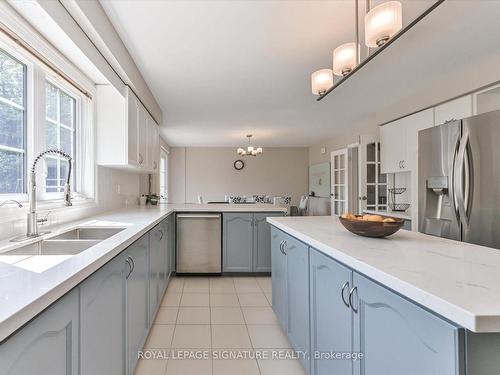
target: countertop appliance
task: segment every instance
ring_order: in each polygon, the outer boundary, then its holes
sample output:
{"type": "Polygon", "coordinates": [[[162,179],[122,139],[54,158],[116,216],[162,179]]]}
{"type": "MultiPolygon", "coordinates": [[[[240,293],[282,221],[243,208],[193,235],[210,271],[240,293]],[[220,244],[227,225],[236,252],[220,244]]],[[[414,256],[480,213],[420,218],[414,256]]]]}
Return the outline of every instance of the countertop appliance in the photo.
{"type": "Polygon", "coordinates": [[[221,222],[221,214],[215,213],[185,213],[176,215],[177,245],[177,257],[176,272],[179,274],[216,274],[221,273],[221,254],[222,250],[221,245],[222,241],[221,222]]]}
{"type": "Polygon", "coordinates": [[[500,111],[494,111],[461,120],[449,122],[439,126],[419,131],[418,193],[419,197],[419,232],[500,249],[500,111]]]}

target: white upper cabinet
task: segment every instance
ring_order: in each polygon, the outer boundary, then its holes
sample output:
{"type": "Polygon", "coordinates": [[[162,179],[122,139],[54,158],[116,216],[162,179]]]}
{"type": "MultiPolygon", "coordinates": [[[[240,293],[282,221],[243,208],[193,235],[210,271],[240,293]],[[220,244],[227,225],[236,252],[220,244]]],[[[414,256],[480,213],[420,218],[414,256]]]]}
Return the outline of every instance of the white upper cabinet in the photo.
{"type": "Polygon", "coordinates": [[[418,131],[432,127],[433,127],[434,123],[434,111],[432,108],[419,112],[407,117],[406,127],[407,127],[406,133],[407,139],[406,144],[407,160],[407,169],[417,171],[418,153],[418,131]]]}
{"type": "Polygon", "coordinates": [[[380,151],[381,169],[381,173],[392,173],[404,171],[404,164],[407,157],[406,146],[406,127],[404,121],[406,119],[400,119],[380,127],[380,135],[381,153],[380,151]]]}
{"type": "MultiPolygon", "coordinates": [[[[126,103],[126,112],[127,110],[126,116],[123,120],[124,124],[128,124],[127,128],[128,146],[127,152],[128,158],[128,164],[132,166],[138,166],[139,164],[138,154],[139,136],[138,127],[139,129],[139,117],[138,119],[140,102],[137,99],[129,90],[130,95],[127,96],[126,103]]],[[[99,120],[99,115],[102,114],[98,112],[98,120],[99,126],[110,126],[107,124],[102,124],[99,120]]]]}
{"type": "Polygon", "coordinates": [[[477,115],[496,110],[500,110],[500,85],[496,85],[476,93],[473,95],[474,99],[473,101],[474,105],[474,115],[477,115]]]}
{"type": "Polygon", "coordinates": [[[458,120],[472,116],[473,114],[472,95],[469,95],[450,101],[435,107],[434,110],[434,125],[440,125],[450,121],[458,120]]]}
{"type": "Polygon", "coordinates": [[[149,161],[148,156],[148,143],[149,139],[148,137],[149,129],[148,122],[149,124],[148,117],[149,115],[143,106],[140,103],[137,108],[138,108],[138,119],[139,119],[137,131],[138,131],[138,159],[140,168],[148,170],[150,169],[149,161]]]}
{"type": "Polygon", "coordinates": [[[160,147],[159,146],[159,128],[157,124],[149,116],[147,123],[147,128],[148,132],[147,134],[148,140],[147,157],[148,163],[148,167],[151,171],[156,172],[158,171],[160,147]]]}
{"type": "Polygon", "coordinates": [[[128,88],[126,97],[121,96],[112,86],[97,86],[97,140],[98,164],[107,166],[134,170],[141,173],[153,173],[158,170],[159,148],[159,127],[146,109],[132,91],[128,88]]]}
{"type": "Polygon", "coordinates": [[[409,171],[416,168],[416,155],[418,147],[418,131],[430,127],[434,126],[433,115],[433,109],[428,109],[400,119],[380,127],[381,159],[381,173],[393,173],[409,171]]]}

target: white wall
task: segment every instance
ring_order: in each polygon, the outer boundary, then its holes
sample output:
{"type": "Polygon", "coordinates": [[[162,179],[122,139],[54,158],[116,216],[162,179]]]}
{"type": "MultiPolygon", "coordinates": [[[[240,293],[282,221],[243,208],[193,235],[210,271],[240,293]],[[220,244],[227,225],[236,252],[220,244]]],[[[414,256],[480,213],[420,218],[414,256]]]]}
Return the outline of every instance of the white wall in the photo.
{"type": "Polygon", "coordinates": [[[297,205],[301,195],[307,194],[308,188],[308,148],[302,147],[278,148],[265,148],[263,154],[257,157],[239,157],[236,153],[234,148],[206,148],[200,147],[192,148],[172,147],[169,156],[171,165],[169,179],[170,201],[175,203],[184,202],[197,202],[197,195],[202,195],[205,201],[213,200],[222,201],[226,194],[237,194],[249,196],[253,194],[292,195],[292,204],[297,205]],[[245,163],[244,169],[240,171],[234,169],[233,164],[236,159],[242,159],[245,163]]]}
{"type": "Polygon", "coordinates": [[[326,139],[322,142],[311,146],[308,148],[309,156],[309,165],[313,165],[325,162],[330,162],[330,152],[347,147],[349,144],[358,143],[360,136],[379,137],[379,127],[374,123],[366,124],[360,126],[354,127],[338,132],[330,138],[326,139]],[[322,154],[321,151],[322,148],[326,148],[326,152],[322,154]]]}

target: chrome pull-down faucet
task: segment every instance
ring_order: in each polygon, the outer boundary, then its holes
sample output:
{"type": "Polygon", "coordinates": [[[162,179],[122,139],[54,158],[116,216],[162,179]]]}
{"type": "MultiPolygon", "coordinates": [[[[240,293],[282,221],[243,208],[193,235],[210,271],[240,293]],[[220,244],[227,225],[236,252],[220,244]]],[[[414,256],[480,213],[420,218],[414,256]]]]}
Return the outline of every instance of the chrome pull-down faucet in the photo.
{"type": "Polygon", "coordinates": [[[34,160],[30,172],[29,204],[29,210],[27,218],[27,230],[26,237],[28,238],[37,237],[43,233],[38,233],[38,224],[47,220],[45,219],[38,219],[36,209],[36,166],[40,159],[49,154],[59,155],[65,158],[68,163],[68,171],[64,191],[64,200],[66,206],[72,206],[71,197],[71,189],[70,184],[72,168],[72,158],[69,154],[57,149],[50,149],[40,153],[34,160]]]}

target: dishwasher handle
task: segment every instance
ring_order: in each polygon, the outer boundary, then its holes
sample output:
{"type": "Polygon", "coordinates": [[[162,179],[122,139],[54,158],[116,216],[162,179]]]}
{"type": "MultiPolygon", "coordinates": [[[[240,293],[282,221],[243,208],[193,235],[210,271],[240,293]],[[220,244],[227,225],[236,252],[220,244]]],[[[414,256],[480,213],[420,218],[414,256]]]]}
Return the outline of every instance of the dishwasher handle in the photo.
{"type": "Polygon", "coordinates": [[[220,219],[220,215],[218,214],[179,214],[178,213],[177,218],[193,218],[212,219],[220,219]]]}

